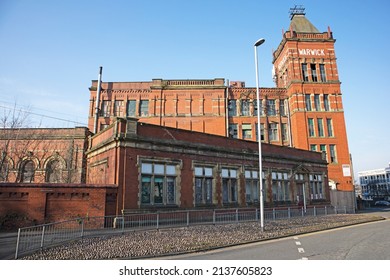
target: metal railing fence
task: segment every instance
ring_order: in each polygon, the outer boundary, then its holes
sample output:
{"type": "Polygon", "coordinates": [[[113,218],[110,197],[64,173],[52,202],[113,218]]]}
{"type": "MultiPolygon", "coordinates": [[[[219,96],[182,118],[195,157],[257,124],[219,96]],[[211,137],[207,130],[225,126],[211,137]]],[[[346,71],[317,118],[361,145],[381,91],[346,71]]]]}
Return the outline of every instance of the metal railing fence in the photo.
{"type": "MultiPolygon", "coordinates": [[[[46,224],[29,227],[19,228],[18,232],[15,259],[32,252],[86,237],[92,237],[125,233],[125,232],[178,227],[206,224],[212,224],[210,225],[244,222],[255,221],[259,221],[259,209],[255,208],[237,208],[235,209],[217,209],[183,210],[149,213],[131,214],[126,214],[118,216],[90,217],[81,218],[60,222],[46,224]]],[[[303,208],[265,209],[264,214],[264,221],[287,219],[308,216],[317,216],[333,214],[344,214],[355,213],[354,208],[345,207],[322,206],[303,208]]]]}

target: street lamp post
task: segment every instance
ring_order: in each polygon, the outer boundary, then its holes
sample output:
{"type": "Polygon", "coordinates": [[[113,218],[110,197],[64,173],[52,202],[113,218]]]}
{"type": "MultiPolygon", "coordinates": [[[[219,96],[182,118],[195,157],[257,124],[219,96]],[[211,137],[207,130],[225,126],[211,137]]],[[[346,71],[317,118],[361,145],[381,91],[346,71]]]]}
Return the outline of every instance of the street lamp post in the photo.
{"type": "Polygon", "coordinates": [[[257,48],[259,46],[265,42],[265,39],[261,38],[255,42],[254,46],[255,58],[256,79],[256,83],[257,105],[257,123],[258,145],[258,149],[259,171],[259,190],[260,198],[259,196],[260,206],[260,222],[261,230],[263,233],[264,229],[264,216],[263,193],[262,170],[262,163],[261,140],[261,135],[260,112],[260,108],[261,110],[260,104],[259,81],[258,65],[257,48]]]}

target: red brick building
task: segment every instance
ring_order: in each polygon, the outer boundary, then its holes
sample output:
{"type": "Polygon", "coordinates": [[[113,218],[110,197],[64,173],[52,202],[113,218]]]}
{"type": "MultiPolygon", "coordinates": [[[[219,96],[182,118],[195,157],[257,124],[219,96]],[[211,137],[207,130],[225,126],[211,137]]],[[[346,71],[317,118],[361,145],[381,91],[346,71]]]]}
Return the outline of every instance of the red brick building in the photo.
{"type": "MultiPolygon", "coordinates": [[[[92,136],[86,128],[64,129],[23,129],[23,133],[19,134],[21,130],[2,130],[2,143],[7,143],[8,150],[3,150],[4,163],[0,173],[3,179],[0,185],[0,220],[12,220],[13,224],[23,225],[64,220],[76,217],[114,215],[119,215],[124,211],[195,208],[203,207],[212,208],[259,206],[259,187],[258,146],[256,142],[138,122],[137,118],[115,118],[109,126],[92,136]],[[16,136],[10,140],[10,135],[16,136]]],[[[263,144],[263,171],[261,176],[263,180],[265,207],[295,206],[303,203],[304,198],[307,205],[330,204],[327,164],[321,153],[297,149],[279,145],[263,144]]]]}
{"type": "Polygon", "coordinates": [[[76,128],[36,129],[24,128],[0,130],[0,228],[29,225],[40,223],[64,220],[81,216],[102,216],[115,213],[117,187],[110,185],[85,185],[87,168],[85,153],[88,147],[88,138],[90,134],[87,128],[78,127],[76,128]]]}
{"type": "MultiPolygon", "coordinates": [[[[256,142],[234,139],[225,137],[156,125],[141,123],[134,119],[117,118],[110,126],[91,137],[90,147],[87,153],[87,182],[91,184],[118,185],[118,196],[116,213],[120,214],[122,210],[147,209],[210,207],[235,207],[258,206],[259,202],[258,146],[256,142]]],[[[264,144],[262,153],[263,163],[263,179],[265,206],[297,206],[305,198],[308,205],[330,203],[328,183],[327,164],[321,153],[268,144],[264,144]]]]}
{"type": "Polygon", "coordinates": [[[86,172],[85,151],[88,145],[88,137],[90,133],[86,127],[77,127],[75,128],[67,128],[47,129],[41,128],[33,129],[29,128],[7,129],[1,129],[0,134],[0,148],[1,152],[0,165],[0,182],[31,183],[31,182],[40,183],[79,183],[85,181],[86,172]]]}
{"type": "Polygon", "coordinates": [[[283,33],[282,42],[273,54],[275,88],[260,88],[261,108],[256,108],[256,88],[246,87],[244,82],[226,83],[225,79],[199,80],[170,80],[154,79],[149,82],[103,82],[99,91],[97,81],[93,81],[90,90],[90,107],[88,128],[63,129],[4,129],[0,131],[1,151],[0,174],[0,218],[15,214],[37,223],[62,220],[85,215],[93,216],[116,215],[126,211],[209,207],[210,208],[259,206],[259,178],[263,178],[265,207],[297,206],[305,199],[307,205],[330,203],[329,184],[343,191],[353,191],[349,167],[350,163],[341,94],[334,47],[335,40],[331,31],[321,33],[299,11],[293,13],[289,30],[283,33]],[[263,171],[259,175],[258,156],[258,134],[262,142],[263,171]],[[257,132],[257,113],[261,114],[261,132],[257,132]]]}
{"type": "MultiPolygon", "coordinates": [[[[257,112],[261,113],[261,142],[321,152],[325,153],[329,166],[329,182],[333,188],[343,191],[353,191],[348,143],[347,138],[341,92],[334,47],[335,40],[330,29],[322,33],[307,19],[300,9],[292,11],[290,27],[283,35],[281,42],[273,54],[275,88],[260,88],[261,107],[259,111],[256,102],[256,89],[245,87],[245,82],[232,82],[228,85],[224,79],[200,80],[170,80],[154,79],[149,82],[101,82],[101,94],[98,106],[99,112],[96,127],[98,131],[110,125],[116,117],[137,117],[143,122],[248,140],[257,141],[257,112]]],[[[93,131],[95,122],[95,111],[98,81],[92,81],[90,92],[89,128],[93,131]]]]}

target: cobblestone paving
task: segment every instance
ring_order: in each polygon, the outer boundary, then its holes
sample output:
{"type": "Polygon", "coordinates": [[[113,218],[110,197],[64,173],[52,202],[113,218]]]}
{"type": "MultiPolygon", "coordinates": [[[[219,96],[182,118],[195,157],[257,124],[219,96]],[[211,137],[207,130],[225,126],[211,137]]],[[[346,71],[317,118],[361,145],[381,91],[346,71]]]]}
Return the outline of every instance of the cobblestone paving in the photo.
{"type": "Polygon", "coordinates": [[[87,238],[56,247],[47,249],[22,258],[22,259],[39,260],[55,260],[70,259],[75,260],[98,259],[120,259],[143,258],[172,254],[200,251],[215,248],[264,240],[333,228],[383,219],[384,218],[364,215],[352,214],[354,215],[333,215],[317,217],[312,217],[296,218],[289,220],[266,221],[264,227],[264,231],[261,233],[259,222],[254,222],[219,225],[208,225],[194,226],[186,228],[180,228],[156,230],[139,232],[131,232],[119,235],[91,238],[87,238]]]}

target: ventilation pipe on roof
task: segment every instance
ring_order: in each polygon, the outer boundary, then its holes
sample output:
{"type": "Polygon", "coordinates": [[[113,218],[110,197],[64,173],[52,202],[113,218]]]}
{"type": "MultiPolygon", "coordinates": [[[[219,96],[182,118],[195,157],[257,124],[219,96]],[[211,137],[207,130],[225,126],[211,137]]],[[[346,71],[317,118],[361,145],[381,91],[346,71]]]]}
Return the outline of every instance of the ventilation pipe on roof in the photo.
{"type": "Polygon", "coordinates": [[[101,85],[102,67],[101,65],[99,69],[98,83],[97,88],[97,92],[95,104],[95,114],[94,131],[93,131],[95,135],[97,132],[98,121],[99,115],[99,105],[100,101],[101,85]]]}

